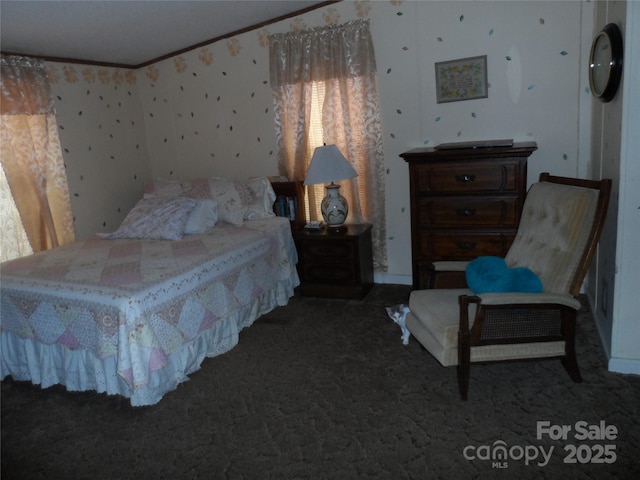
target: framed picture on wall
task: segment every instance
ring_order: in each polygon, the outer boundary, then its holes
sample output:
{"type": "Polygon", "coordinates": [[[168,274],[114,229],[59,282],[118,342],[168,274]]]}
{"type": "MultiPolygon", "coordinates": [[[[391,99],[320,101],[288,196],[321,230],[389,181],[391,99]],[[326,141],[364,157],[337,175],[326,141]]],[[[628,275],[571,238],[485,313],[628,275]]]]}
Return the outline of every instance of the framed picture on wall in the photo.
{"type": "Polygon", "coordinates": [[[488,98],[487,69],[487,56],[485,55],[435,63],[437,103],[442,103],[484,98],[488,98]]]}

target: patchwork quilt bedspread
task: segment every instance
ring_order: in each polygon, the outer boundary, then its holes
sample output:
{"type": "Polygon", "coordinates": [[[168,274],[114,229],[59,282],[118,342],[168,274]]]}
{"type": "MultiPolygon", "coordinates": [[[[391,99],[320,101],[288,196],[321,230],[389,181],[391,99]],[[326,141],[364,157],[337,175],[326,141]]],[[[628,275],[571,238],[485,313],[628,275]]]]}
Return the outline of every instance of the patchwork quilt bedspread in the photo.
{"type": "MultiPolygon", "coordinates": [[[[297,259],[288,221],[281,217],[245,222],[243,226],[218,225],[209,233],[187,236],[178,241],[137,240],[127,239],[107,240],[96,237],[64,247],[4,263],[1,268],[1,313],[0,331],[48,345],[57,344],[71,350],[89,351],[99,359],[115,356],[118,374],[126,381],[132,391],[146,386],[152,373],[167,364],[168,357],[219,321],[230,316],[282,282],[289,282],[291,289],[299,283],[295,267],[297,259]]],[[[248,325],[253,318],[238,326],[238,330],[248,325]]]]}

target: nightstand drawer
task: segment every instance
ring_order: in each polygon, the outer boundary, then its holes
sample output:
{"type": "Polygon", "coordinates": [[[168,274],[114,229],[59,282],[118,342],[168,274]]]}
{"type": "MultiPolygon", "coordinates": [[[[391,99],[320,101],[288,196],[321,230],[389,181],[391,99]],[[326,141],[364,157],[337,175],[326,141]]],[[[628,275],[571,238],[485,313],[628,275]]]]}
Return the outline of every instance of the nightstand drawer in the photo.
{"type": "Polygon", "coordinates": [[[306,258],[315,259],[321,259],[328,261],[344,262],[355,258],[355,244],[351,241],[321,241],[307,241],[301,242],[301,255],[306,258]]]}
{"type": "Polygon", "coordinates": [[[357,273],[354,264],[344,264],[306,263],[303,268],[302,276],[308,283],[321,283],[344,284],[353,284],[357,282],[357,273]]]}
{"type": "Polygon", "coordinates": [[[492,227],[513,228],[517,227],[521,206],[519,197],[423,197],[417,199],[417,217],[418,225],[422,227],[492,227]]]}
{"type": "Polygon", "coordinates": [[[373,257],[371,231],[373,226],[366,224],[362,225],[346,225],[343,231],[337,232],[325,229],[317,231],[310,231],[303,229],[292,232],[298,253],[298,261],[297,268],[300,279],[300,285],[297,291],[306,296],[328,297],[335,298],[362,298],[371,288],[373,284],[373,257]]]}
{"type": "Polygon", "coordinates": [[[416,194],[475,194],[485,192],[499,192],[504,193],[511,192],[516,193],[519,188],[518,162],[511,163],[486,163],[474,162],[438,163],[431,165],[417,165],[415,170],[416,194]]]}
{"type": "Polygon", "coordinates": [[[440,260],[465,260],[485,255],[500,256],[505,256],[514,238],[514,234],[495,233],[461,232],[421,232],[418,238],[419,258],[427,259],[436,258],[440,260]]]}

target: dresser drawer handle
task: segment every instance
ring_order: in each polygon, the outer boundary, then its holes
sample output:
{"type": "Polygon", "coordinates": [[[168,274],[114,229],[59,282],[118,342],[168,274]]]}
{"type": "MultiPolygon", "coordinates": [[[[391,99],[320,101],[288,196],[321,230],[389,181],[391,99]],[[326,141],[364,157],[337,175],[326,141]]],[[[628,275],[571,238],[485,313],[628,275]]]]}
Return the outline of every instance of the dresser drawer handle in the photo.
{"type": "Polygon", "coordinates": [[[476,246],[476,242],[458,242],[459,249],[460,248],[466,250],[474,249],[476,246]]]}
{"type": "Polygon", "coordinates": [[[476,210],[474,209],[464,208],[462,209],[457,209],[457,214],[458,216],[467,217],[475,216],[475,214],[476,210]]]}
{"type": "Polygon", "coordinates": [[[457,182],[463,183],[467,183],[475,181],[475,175],[461,174],[463,175],[456,175],[455,177],[457,182]]]}

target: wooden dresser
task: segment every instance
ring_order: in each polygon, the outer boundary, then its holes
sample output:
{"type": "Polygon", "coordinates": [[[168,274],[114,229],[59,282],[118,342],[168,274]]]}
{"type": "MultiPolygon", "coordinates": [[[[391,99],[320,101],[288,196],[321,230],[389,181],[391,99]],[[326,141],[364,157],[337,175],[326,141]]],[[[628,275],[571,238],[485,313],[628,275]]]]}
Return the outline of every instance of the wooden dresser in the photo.
{"type": "Polygon", "coordinates": [[[538,148],[534,142],[524,142],[502,147],[468,148],[417,148],[399,155],[409,164],[410,182],[413,284],[415,290],[434,286],[443,287],[454,285],[434,285],[430,267],[431,262],[469,260],[482,255],[504,256],[513,241],[519,222],[527,185],[527,158],[538,148]]]}

